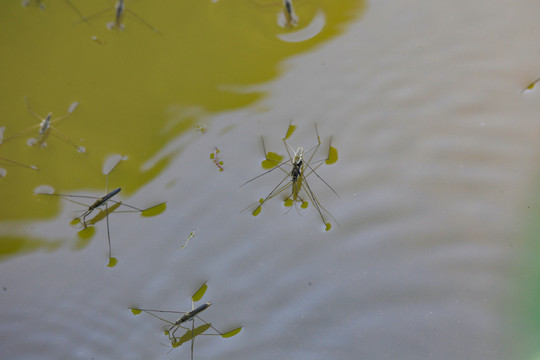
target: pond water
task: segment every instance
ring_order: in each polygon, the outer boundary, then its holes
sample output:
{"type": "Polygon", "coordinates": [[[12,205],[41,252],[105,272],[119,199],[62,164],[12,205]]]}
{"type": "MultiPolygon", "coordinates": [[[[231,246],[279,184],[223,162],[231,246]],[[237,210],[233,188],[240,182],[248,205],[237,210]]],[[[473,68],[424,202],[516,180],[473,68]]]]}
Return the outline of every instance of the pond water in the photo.
{"type": "Polygon", "coordinates": [[[130,307],[183,311],[191,310],[190,296],[206,281],[209,288],[200,303],[213,302],[201,316],[222,332],[242,326],[240,334],[226,339],[202,335],[195,337],[194,358],[219,359],[537,359],[540,327],[538,245],[538,185],[540,86],[530,86],[540,75],[540,29],[535,24],[540,5],[528,2],[411,1],[406,4],[391,2],[300,0],[293,2],[298,24],[288,26],[282,3],[274,0],[126,1],[125,30],[106,28],[115,17],[112,1],[40,1],[23,6],[19,1],[1,2],[0,62],[2,122],[0,197],[0,346],[2,358],[99,359],[190,359],[190,344],[171,349],[158,318],[131,314],[130,307]],[[336,164],[323,164],[306,178],[332,228],[327,231],[311,199],[306,209],[284,207],[278,196],[264,203],[260,215],[250,215],[258,200],[267,196],[286,175],[278,169],[240,186],[263,172],[264,150],[289,158],[282,140],[291,122],[297,127],[287,141],[293,151],[302,146],[307,152],[322,140],[312,162],[326,158],[330,144],[339,153],[336,164]],[[116,265],[108,268],[107,221],[103,218],[83,230],[81,223],[70,223],[85,207],[55,196],[35,195],[35,190],[98,197],[121,186],[117,199],[142,209],[166,201],[166,211],[148,216],[116,210],[109,216],[111,246],[116,265]],[[70,116],[54,124],[44,148],[26,145],[29,138],[38,138],[38,117],[62,118],[72,109],[70,116]],[[105,177],[110,158],[125,158],[105,177]],[[4,159],[35,166],[39,171],[15,165],[4,159]],[[222,172],[210,156],[218,156],[222,172]]]}

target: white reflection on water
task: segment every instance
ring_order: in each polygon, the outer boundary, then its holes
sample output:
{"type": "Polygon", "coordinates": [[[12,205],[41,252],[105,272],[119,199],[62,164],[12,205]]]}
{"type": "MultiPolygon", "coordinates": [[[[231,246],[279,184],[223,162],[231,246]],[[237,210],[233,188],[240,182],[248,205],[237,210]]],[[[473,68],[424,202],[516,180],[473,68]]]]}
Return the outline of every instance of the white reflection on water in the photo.
{"type": "MultiPolygon", "coordinates": [[[[321,32],[325,25],[326,21],[325,15],[323,11],[318,11],[314,17],[309,24],[305,27],[295,31],[283,33],[276,36],[283,41],[292,43],[296,42],[301,42],[309,39],[314,37],[321,32]]],[[[283,25],[286,22],[285,17],[281,12],[278,22],[283,25]]]]}

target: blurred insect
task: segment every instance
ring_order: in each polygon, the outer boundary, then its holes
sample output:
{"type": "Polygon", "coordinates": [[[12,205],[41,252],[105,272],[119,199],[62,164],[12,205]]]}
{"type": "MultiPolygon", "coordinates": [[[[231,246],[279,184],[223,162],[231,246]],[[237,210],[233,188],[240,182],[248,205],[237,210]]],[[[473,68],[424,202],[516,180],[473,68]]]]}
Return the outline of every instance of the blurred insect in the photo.
{"type": "Polygon", "coordinates": [[[124,3],[124,0],[118,0],[114,7],[105,9],[86,17],[86,20],[90,20],[98,17],[109,12],[114,11],[114,21],[106,23],[106,25],[109,30],[126,30],[123,22],[126,14],[127,14],[137,21],[144,25],[150,29],[155,32],[159,32],[157,28],[154,27],[140,16],[133,11],[127,8],[124,3]]]}
{"type": "Polygon", "coordinates": [[[83,214],[75,218],[71,223],[80,223],[83,227],[83,231],[87,229],[89,225],[94,225],[105,218],[106,222],[108,246],[109,267],[115,266],[118,260],[112,256],[109,219],[109,214],[113,213],[138,212],[145,216],[154,216],[164,211],[166,207],[166,203],[164,202],[145,209],[141,209],[123,202],[112,200],[121,190],[121,188],[117,188],[109,192],[108,187],[108,176],[121,161],[127,157],[117,156],[111,158],[105,162],[103,173],[106,177],[105,195],[101,197],[81,195],[64,194],[54,193],[46,193],[38,192],[39,195],[59,196],[76,204],[87,207],[83,214]],[[87,217],[99,208],[105,206],[105,211],[102,210],[91,219],[87,221],[87,217]],[[89,205],[73,199],[94,199],[95,201],[89,205]],[[121,205],[131,210],[116,211],[121,205]],[[113,204],[109,208],[109,203],[113,204]]]}
{"type": "Polygon", "coordinates": [[[300,195],[302,190],[317,210],[325,226],[326,231],[331,230],[331,225],[326,219],[322,212],[327,214],[339,225],[335,219],[321,204],[313,192],[307,178],[313,174],[326,185],[330,188],[335,195],[339,197],[336,191],[323,179],[318,175],[316,171],[323,163],[332,164],[337,161],[337,150],[331,146],[332,136],[330,139],[328,158],[312,161],[321,143],[317,128],[315,128],[318,143],[305,152],[301,146],[296,151],[287,143],[287,139],[291,136],[296,127],[290,123],[286,135],[282,140],[286,149],[289,159],[282,162],[282,157],[274,153],[267,153],[264,142],[264,138],[261,137],[266,160],[262,164],[264,168],[269,168],[271,169],[245,182],[242,186],[255,180],[277,169],[285,173],[284,177],[264,199],[260,199],[258,205],[252,213],[255,217],[261,212],[262,206],[265,202],[283,193],[291,192],[284,199],[285,206],[290,206],[294,205],[297,210],[296,206],[297,202],[301,202],[301,208],[307,208],[309,202],[300,195]],[[283,169],[284,166],[289,166],[290,170],[283,169]],[[305,156],[309,156],[306,160],[305,156]]]}
{"type": "Polygon", "coordinates": [[[292,27],[297,25],[298,23],[298,17],[295,12],[293,7],[292,0],[284,0],[283,3],[283,13],[285,17],[287,27],[292,27]]]}
{"type": "Polygon", "coordinates": [[[63,141],[69,145],[74,147],[79,152],[83,154],[87,151],[85,148],[77,145],[59,130],[55,127],[61,122],[70,116],[80,103],[76,102],[73,102],[68,109],[67,114],[58,118],[52,119],[52,113],[48,113],[46,117],[42,118],[32,110],[28,103],[26,96],[25,98],[25,102],[30,113],[33,117],[40,121],[40,123],[19,132],[7,138],[5,142],[11,141],[11,140],[33,132],[38,128],[38,133],[37,138],[32,138],[27,141],[27,145],[32,146],[37,145],[44,149],[47,145],[47,138],[51,135],[63,141]]]}
{"type": "Polygon", "coordinates": [[[220,161],[218,155],[220,152],[220,151],[216,146],[214,152],[210,154],[210,158],[219,169],[219,171],[223,171],[224,170],[223,165],[223,161],[220,161]]]}
{"type": "Polygon", "coordinates": [[[132,307],[128,308],[136,315],[144,312],[158,319],[167,323],[163,330],[171,342],[172,347],[175,348],[190,340],[191,340],[191,360],[193,360],[194,346],[194,341],[195,337],[200,335],[219,336],[227,338],[237,335],[243,327],[239,327],[225,333],[221,332],[210,323],[202,319],[199,315],[213,304],[210,302],[205,303],[195,308],[194,303],[200,300],[203,296],[207,289],[206,281],[194,294],[191,298],[191,310],[186,312],[161,310],[144,309],[132,307]],[[158,315],[163,313],[182,314],[182,316],[175,321],[168,320],[158,315]],[[186,330],[182,336],[177,336],[176,332],[180,329],[186,330]],[[195,328],[195,319],[200,320],[203,324],[195,328]],[[191,329],[182,325],[191,321],[191,329]],[[209,334],[204,333],[210,328],[216,332],[209,334]]]}

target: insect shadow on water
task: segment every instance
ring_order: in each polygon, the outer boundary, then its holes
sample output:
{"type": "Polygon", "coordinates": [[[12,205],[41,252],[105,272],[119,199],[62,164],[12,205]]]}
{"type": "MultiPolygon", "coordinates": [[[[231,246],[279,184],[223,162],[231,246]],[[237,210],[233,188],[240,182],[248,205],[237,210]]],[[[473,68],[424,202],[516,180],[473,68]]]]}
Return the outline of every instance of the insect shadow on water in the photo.
{"type": "Polygon", "coordinates": [[[118,261],[112,255],[109,218],[109,214],[113,213],[126,213],[137,212],[144,216],[154,216],[163,212],[166,208],[166,201],[145,209],[141,209],[132,205],[120,201],[112,200],[121,190],[121,188],[117,188],[111,191],[108,190],[108,176],[125,157],[121,156],[111,156],[105,163],[102,171],[106,178],[105,194],[101,197],[54,193],[49,193],[37,192],[38,195],[58,196],[79,205],[87,207],[80,216],[74,218],[71,225],[80,224],[84,227],[79,233],[79,236],[86,238],[91,237],[94,231],[93,227],[88,225],[94,225],[105,218],[106,222],[108,246],[108,254],[109,262],[107,266],[114,267],[118,261]],[[95,201],[89,205],[74,199],[94,199],[95,201]],[[99,208],[101,210],[92,218],[88,220],[86,218],[99,208]],[[121,207],[129,208],[129,210],[116,210],[121,207]],[[111,207],[108,203],[112,203],[111,207]],[[106,209],[102,210],[103,206],[106,209]]]}
{"type": "MultiPolygon", "coordinates": [[[[7,164],[25,168],[37,171],[39,170],[36,166],[32,165],[28,165],[12,160],[2,157],[0,157],[0,162],[3,162],[7,164]]],[[[3,145],[3,135],[5,128],[5,126],[1,126],[3,127],[0,127],[0,150],[3,145]]],[[[4,177],[6,174],[8,172],[4,169],[0,167],[0,178],[4,177]]]]}
{"type": "Polygon", "coordinates": [[[132,10],[126,7],[123,0],[118,0],[114,6],[104,9],[86,17],[79,22],[83,21],[87,21],[98,18],[102,16],[106,15],[111,12],[114,12],[114,21],[108,22],[106,25],[109,30],[125,30],[124,21],[124,17],[127,15],[148,28],[157,33],[159,30],[153,26],[147,21],[140,16],[132,10]]]}
{"type": "Polygon", "coordinates": [[[224,338],[232,337],[236,335],[241,331],[242,327],[239,327],[224,333],[217,329],[210,323],[201,318],[199,314],[209,308],[213,304],[210,302],[205,303],[196,307],[194,304],[200,300],[204,295],[207,289],[206,281],[191,297],[191,310],[186,312],[177,311],[159,310],[148,309],[129,307],[133,314],[137,315],[144,312],[168,324],[163,327],[164,334],[167,335],[173,348],[178,347],[184,343],[191,340],[191,360],[193,360],[194,348],[194,341],[195,337],[200,335],[215,336],[220,336],[224,338]],[[162,314],[182,314],[182,316],[176,320],[169,320],[164,318],[162,314]],[[195,328],[195,320],[197,319],[204,324],[195,328]],[[180,336],[176,334],[179,329],[185,330],[184,334],[180,336]],[[182,325],[189,322],[191,322],[191,329],[182,325]],[[205,333],[208,329],[212,329],[215,333],[205,333]]]}
{"type": "Polygon", "coordinates": [[[267,201],[281,194],[285,194],[284,201],[284,205],[289,207],[294,205],[298,213],[297,203],[300,202],[303,209],[308,208],[308,198],[318,211],[327,232],[331,229],[331,224],[326,219],[324,213],[328,215],[339,227],[339,224],[329,211],[324,208],[315,195],[308,181],[308,177],[313,174],[329,188],[330,188],[335,195],[339,197],[337,193],[322,177],[317,174],[316,170],[325,163],[329,165],[335,163],[338,157],[337,150],[331,145],[332,137],[330,137],[328,155],[325,159],[313,160],[321,144],[316,124],[315,129],[318,143],[306,151],[300,146],[296,151],[287,143],[287,139],[295,132],[296,127],[290,123],[285,136],[282,140],[289,158],[288,160],[282,161],[283,157],[275,153],[266,151],[263,137],[261,137],[265,160],[262,164],[263,168],[267,168],[269,170],[247,181],[239,186],[243,186],[279,168],[285,175],[282,179],[264,199],[260,199],[257,207],[253,210],[252,215],[257,216],[261,211],[263,204],[267,201]],[[305,195],[302,197],[302,190],[305,195]]]}
{"type": "Polygon", "coordinates": [[[47,140],[51,135],[57,138],[76,149],[79,153],[86,154],[86,148],[77,145],[59,130],[55,127],[60,123],[71,115],[80,104],[77,102],[73,102],[68,109],[68,113],[58,118],[52,119],[52,113],[48,113],[46,117],[43,118],[33,111],[28,103],[26,96],[25,98],[25,102],[30,113],[33,117],[40,121],[40,123],[23,130],[5,139],[5,143],[16,138],[24,136],[33,132],[38,128],[38,134],[36,138],[31,138],[26,142],[30,146],[36,145],[42,148],[47,147],[47,140]]]}

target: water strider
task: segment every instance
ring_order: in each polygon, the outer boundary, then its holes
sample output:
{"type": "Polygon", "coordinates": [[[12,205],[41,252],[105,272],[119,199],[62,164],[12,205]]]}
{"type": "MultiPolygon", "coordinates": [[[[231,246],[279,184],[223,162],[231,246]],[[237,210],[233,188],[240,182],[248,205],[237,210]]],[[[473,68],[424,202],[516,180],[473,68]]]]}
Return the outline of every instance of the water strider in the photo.
{"type": "Polygon", "coordinates": [[[194,341],[195,337],[201,335],[216,336],[220,336],[224,338],[235,336],[241,331],[242,327],[239,327],[230,331],[223,333],[217,329],[210,323],[201,318],[199,314],[209,308],[212,304],[210,301],[196,307],[194,304],[202,298],[207,289],[206,281],[191,297],[191,310],[186,312],[137,308],[133,307],[128,308],[136,315],[144,312],[168,324],[164,328],[164,332],[168,337],[171,342],[171,345],[175,348],[190,340],[191,340],[191,360],[193,360],[194,346],[194,341]],[[155,313],[163,314],[162,313],[182,314],[181,317],[174,321],[167,320],[155,313]],[[177,336],[176,333],[179,329],[183,329],[187,331],[181,336],[177,336]],[[200,320],[203,324],[195,329],[195,319],[200,320]],[[217,333],[208,334],[204,333],[210,328],[217,333]],[[191,321],[191,329],[182,325],[191,321]]]}
{"type": "Polygon", "coordinates": [[[54,193],[49,193],[37,192],[38,195],[60,196],[74,203],[88,207],[82,214],[73,220],[80,222],[83,226],[83,231],[87,229],[88,224],[94,225],[105,217],[106,221],[108,245],[109,268],[115,266],[118,260],[112,256],[109,219],[109,214],[115,212],[138,212],[145,216],[154,216],[164,211],[166,207],[165,202],[152,206],[146,209],[141,209],[123,202],[112,199],[121,191],[121,188],[117,188],[109,192],[108,187],[108,176],[121,161],[127,158],[120,156],[119,157],[111,158],[109,162],[106,161],[103,172],[106,176],[105,195],[101,197],[82,195],[78,195],[54,193]],[[86,220],[94,211],[104,206],[105,211],[101,211],[90,220],[86,220]],[[89,205],[73,199],[94,199],[95,201],[89,205]],[[129,208],[131,210],[115,211],[121,206],[129,208]],[[114,204],[109,207],[109,203],[114,204]]]}
{"type": "Polygon", "coordinates": [[[331,164],[337,161],[337,150],[331,146],[332,137],[330,138],[329,151],[328,156],[324,159],[312,161],[321,143],[317,128],[315,127],[318,143],[308,150],[304,151],[303,147],[299,147],[296,151],[287,143],[287,139],[291,136],[296,127],[290,123],[286,135],[282,140],[286,149],[289,159],[281,162],[282,157],[274,153],[267,153],[264,142],[264,138],[261,138],[266,160],[263,163],[263,167],[271,169],[245,182],[242,186],[259,178],[277,169],[279,169],[286,174],[283,178],[264,199],[260,199],[258,205],[252,213],[255,217],[261,212],[262,206],[265,202],[283,193],[291,192],[284,199],[285,206],[295,206],[300,201],[302,209],[308,207],[308,198],[317,210],[325,226],[326,231],[331,230],[331,225],[326,219],[323,212],[327,214],[337,223],[331,214],[324,208],[315,195],[308,181],[308,177],[313,174],[326,185],[338,196],[337,192],[321,177],[317,174],[316,170],[324,163],[331,164]],[[301,194],[302,190],[307,199],[302,198],[301,194]],[[289,166],[290,170],[283,169],[283,166],[289,166]],[[308,159],[304,158],[308,153],[308,159]]]}
{"type": "Polygon", "coordinates": [[[48,113],[46,117],[43,118],[33,111],[28,103],[26,96],[25,98],[25,102],[30,113],[33,117],[37,119],[40,123],[23,130],[7,138],[4,142],[7,142],[19,137],[26,135],[33,132],[37,129],[38,131],[37,137],[29,139],[27,143],[30,147],[36,145],[42,148],[47,147],[47,140],[51,135],[74,147],[80,153],[84,154],[87,150],[83,147],[77,145],[59,130],[55,127],[62,121],[69,117],[75,110],[79,104],[78,102],[73,102],[68,109],[67,114],[54,119],[52,117],[52,113],[48,113]]]}
{"type": "Polygon", "coordinates": [[[98,17],[111,11],[114,11],[114,21],[108,22],[106,25],[109,30],[125,30],[124,21],[124,17],[128,14],[136,20],[150,29],[155,32],[159,32],[158,29],[153,26],[133,11],[125,6],[124,0],[119,0],[114,6],[113,8],[108,8],[100,11],[89,16],[84,18],[85,21],[98,17]]]}
{"type": "Polygon", "coordinates": [[[292,0],[284,0],[283,3],[283,11],[285,18],[287,27],[293,27],[297,25],[298,23],[298,17],[295,12],[293,7],[292,0]]]}

